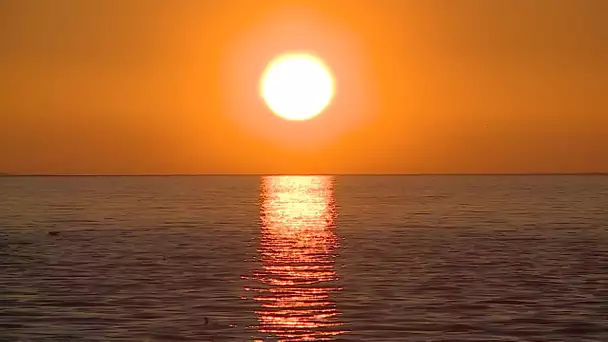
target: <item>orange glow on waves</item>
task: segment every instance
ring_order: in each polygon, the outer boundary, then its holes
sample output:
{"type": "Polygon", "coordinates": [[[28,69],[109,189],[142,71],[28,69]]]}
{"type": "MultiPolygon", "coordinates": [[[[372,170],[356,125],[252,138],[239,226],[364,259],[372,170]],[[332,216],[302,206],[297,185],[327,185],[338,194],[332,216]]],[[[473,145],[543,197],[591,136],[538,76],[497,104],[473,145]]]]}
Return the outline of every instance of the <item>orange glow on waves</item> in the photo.
{"type": "Polygon", "coordinates": [[[338,246],[338,239],[334,232],[336,213],[333,191],[333,181],[331,177],[281,176],[263,177],[261,193],[262,199],[261,211],[262,231],[259,253],[262,268],[252,276],[258,282],[253,299],[261,305],[257,312],[259,324],[258,329],[262,333],[275,335],[280,341],[312,341],[327,340],[344,332],[340,327],[344,324],[338,320],[339,311],[331,297],[331,292],[341,290],[333,282],[338,279],[334,268],[335,251],[338,246]]]}

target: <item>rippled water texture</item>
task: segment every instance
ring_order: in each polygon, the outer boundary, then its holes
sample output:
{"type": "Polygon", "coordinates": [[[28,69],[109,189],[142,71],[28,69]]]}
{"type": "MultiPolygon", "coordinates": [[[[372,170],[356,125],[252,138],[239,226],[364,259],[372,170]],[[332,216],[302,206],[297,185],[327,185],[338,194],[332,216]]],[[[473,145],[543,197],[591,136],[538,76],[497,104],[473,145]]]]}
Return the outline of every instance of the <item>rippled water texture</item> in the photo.
{"type": "Polygon", "coordinates": [[[260,322],[258,331],[274,334],[281,339],[292,341],[320,341],[329,340],[345,331],[339,329],[344,324],[335,318],[340,314],[330,293],[340,289],[332,283],[338,279],[335,269],[334,251],[338,248],[337,237],[334,232],[336,215],[333,191],[333,180],[329,177],[267,177],[262,180],[262,233],[259,251],[262,268],[252,277],[265,287],[254,286],[252,290],[256,293],[252,299],[261,302],[261,308],[256,311],[260,322]]]}
{"type": "Polygon", "coordinates": [[[0,177],[0,341],[608,341],[608,176],[475,176],[201,177],[0,177]]]}

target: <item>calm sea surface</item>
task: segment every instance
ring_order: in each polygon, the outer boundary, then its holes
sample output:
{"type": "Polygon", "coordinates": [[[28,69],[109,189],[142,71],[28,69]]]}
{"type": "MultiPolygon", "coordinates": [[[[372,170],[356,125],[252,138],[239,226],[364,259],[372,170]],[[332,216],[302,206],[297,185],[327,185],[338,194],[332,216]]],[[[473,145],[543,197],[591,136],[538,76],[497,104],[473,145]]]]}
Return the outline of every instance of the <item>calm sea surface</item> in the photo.
{"type": "Polygon", "coordinates": [[[608,176],[452,176],[222,177],[0,177],[0,341],[495,341],[608,341],[608,176]]]}

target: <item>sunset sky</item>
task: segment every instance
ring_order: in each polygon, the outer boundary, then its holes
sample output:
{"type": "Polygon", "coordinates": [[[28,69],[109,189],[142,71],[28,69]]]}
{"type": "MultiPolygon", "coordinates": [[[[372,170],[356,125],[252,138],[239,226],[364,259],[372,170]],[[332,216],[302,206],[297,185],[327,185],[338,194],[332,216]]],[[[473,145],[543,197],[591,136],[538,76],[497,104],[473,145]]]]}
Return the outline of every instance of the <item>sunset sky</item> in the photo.
{"type": "Polygon", "coordinates": [[[55,0],[3,0],[0,7],[0,173],[121,174],[212,173],[517,173],[540,172],[608,172],[608,1],[602,0],[369,0],[270,1],[266,0],[55,0]],[[265,67],[276,55],[292,51],[312,51],[332,69],[336,84],[336,96],[326,111],[312,120],[292,123],[272,114],[259,95],[259,81],[265,67]]]}

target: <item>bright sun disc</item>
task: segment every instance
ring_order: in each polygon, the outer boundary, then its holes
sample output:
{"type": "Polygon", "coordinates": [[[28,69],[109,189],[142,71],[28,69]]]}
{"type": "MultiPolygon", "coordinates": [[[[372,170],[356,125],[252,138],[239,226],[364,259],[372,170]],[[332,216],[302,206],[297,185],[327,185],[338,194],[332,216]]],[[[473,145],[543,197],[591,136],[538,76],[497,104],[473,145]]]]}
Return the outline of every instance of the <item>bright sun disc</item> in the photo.
{"type": "Polygon", "coordinates": [[[334,94],[334,81],[328,67],[318,58],[310,54],[297,53],[282,55],[271,61],[263,74],[261,81],[261,95],[270,109],[277,115],[288,120],[306,120],[314,117],[327,107],[334,94]]]}

